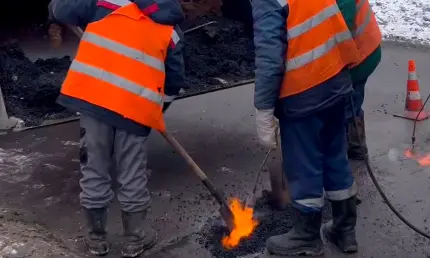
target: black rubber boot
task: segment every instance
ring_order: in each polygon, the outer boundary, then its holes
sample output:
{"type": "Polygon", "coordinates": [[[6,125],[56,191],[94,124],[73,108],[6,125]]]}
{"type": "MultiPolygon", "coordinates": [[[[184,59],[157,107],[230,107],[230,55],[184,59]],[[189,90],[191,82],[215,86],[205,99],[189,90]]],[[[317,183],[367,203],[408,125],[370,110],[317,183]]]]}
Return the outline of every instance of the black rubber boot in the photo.
{"type": "Polygon", "coordinates": [[[300,255],[319,256],[323,254],[323,245],[320,234],[321,222],[321,213],[303,213],[297,210],[294,224],[292,229],[285,234],[271,237],[268,240],[266,244],[267,251],[271,254],[287,256],[296,256],[300,255]]]}
{"type": "Polygon", "coordinates": [[[123,248],[121,252],[123,257],[137,257],[145,251],[151,248],[155,245],[157,239],[157,235],[155,231],[146,225],[146,211],[133,213],[123,212],[122,213],[122,218],[124,230],[125,242],[123,248]]]}
{"type": "Polygon", "coordinates": [[[357,217],[357,202],[355,196],[346,200],[340,201],[332,201],[332,205],[333,221],[328,223],[323,227],[323,231],[324,235],[328,241],[335,245],[344,253],[353,253],[357,252],[358,248],[356,237],[355,229],[357,217]]]}
{"type": "Polygon", "coordinates": [[[365,159],[368,152],[365,129],[364,116],[358,116],[360,117],[356,117],[357,121],[358,128],[358,132],[353,121],[351,121],[348,125],[348,136],[347,134],[348,142],[348,158],[354,160],[363,160],[365,159]],[[360,139],[363,144],[363,147],[361,147],[360,143],[360,139]]]}
{"type": "Polygon", "coordinates": [[[91,209],[87,209],[83,208],[85,213],[88,227],[88,234],[84,239],[86,247],[87,247],[90,253],[94,255],[101,256],[108,254],[109,250],[109,245],[106,239],[107,232],[106,231],[107,212],[107,208],[91,209]]]}

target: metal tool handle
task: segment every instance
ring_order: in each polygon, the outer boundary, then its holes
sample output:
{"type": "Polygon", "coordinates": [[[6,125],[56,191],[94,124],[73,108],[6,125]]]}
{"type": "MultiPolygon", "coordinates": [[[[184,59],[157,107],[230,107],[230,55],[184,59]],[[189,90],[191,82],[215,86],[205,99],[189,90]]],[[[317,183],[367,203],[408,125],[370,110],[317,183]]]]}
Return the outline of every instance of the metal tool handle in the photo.
{"type": "Polygon", "coordinates": [[[257,172],[254,182],[253,187],[252,194],[255,194],[256,192],[257,186],[261,172],[270,154],[272,150],[273,149],[269,149],[269,150],[266,154],[264,158],[264,159],[260,165],[259,170],[257,172]]]}

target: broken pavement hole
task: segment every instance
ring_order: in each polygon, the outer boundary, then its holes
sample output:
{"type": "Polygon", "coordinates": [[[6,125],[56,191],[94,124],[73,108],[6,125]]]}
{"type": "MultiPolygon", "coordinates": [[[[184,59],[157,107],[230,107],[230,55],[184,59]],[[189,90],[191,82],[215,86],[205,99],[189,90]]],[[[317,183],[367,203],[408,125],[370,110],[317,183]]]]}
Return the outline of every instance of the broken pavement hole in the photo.
{"type": "MultiPolygon", "coordinates": [[[[262,252],[265,248],[266,240],[271,236],[287,233],[292,226],[293,212],[290,206],[284,210],[275,210],[268,202],[268,194],[263,192],[263,197],[258,199],[255,208],[255,212],[258,214],[262,214],[259,225],[256,228],[252,235],[248,239],[243,239],[237,247],[230,250],[224,249],[221,243],[222,237],[228,234],[227,228],[219,223],[219,220],[211,220],[205,225],[200,233],[199,243],[205,247],[214,257],[233,258],[239,257],[262,252]]],[[[331,209],[328,202],[323,211],[323,222],[330,220],[331,209]]]]}

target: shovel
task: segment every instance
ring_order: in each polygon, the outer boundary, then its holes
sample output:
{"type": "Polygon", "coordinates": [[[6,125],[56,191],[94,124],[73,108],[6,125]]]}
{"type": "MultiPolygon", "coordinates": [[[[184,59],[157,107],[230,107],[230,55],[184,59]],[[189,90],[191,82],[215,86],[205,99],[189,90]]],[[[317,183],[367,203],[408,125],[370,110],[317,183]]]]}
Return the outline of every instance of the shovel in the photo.
{"type": "Polygon", "coordinates": [[[184,158],[186,162],[190,165],[194,173],[198,176],[201,181],[218,202],[220,205],[219,211],[222,217],[231,233],[234,227],[234,216],[225,199],[225,195],[221,190],[216,188],[206,175],[189,155],[182,146],[178,143],[174,137],[167,132],[160,132],[166,140],[182,158],[184,158]]]}

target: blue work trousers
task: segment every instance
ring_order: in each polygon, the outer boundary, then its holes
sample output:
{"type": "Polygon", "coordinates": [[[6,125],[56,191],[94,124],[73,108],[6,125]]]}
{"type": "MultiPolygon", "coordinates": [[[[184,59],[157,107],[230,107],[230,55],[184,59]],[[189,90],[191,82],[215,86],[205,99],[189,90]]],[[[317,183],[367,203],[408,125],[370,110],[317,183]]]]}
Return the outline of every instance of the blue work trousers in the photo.
{"type": "Polygon", "coordinates": [[[356,194],[356,186],[348,163],[346,147],[345,114],[346,99],[341,99],[338,103],[303,118],[295,120],[288,120],[281,113],[279,116],[281,141],[284,169],[288,183],[289,190],[292,198],[293,206],[303,212],[316,212],[321,211],[324,205],[324,196],[330,200],[336,201],[348,199],[356,194]]]}

